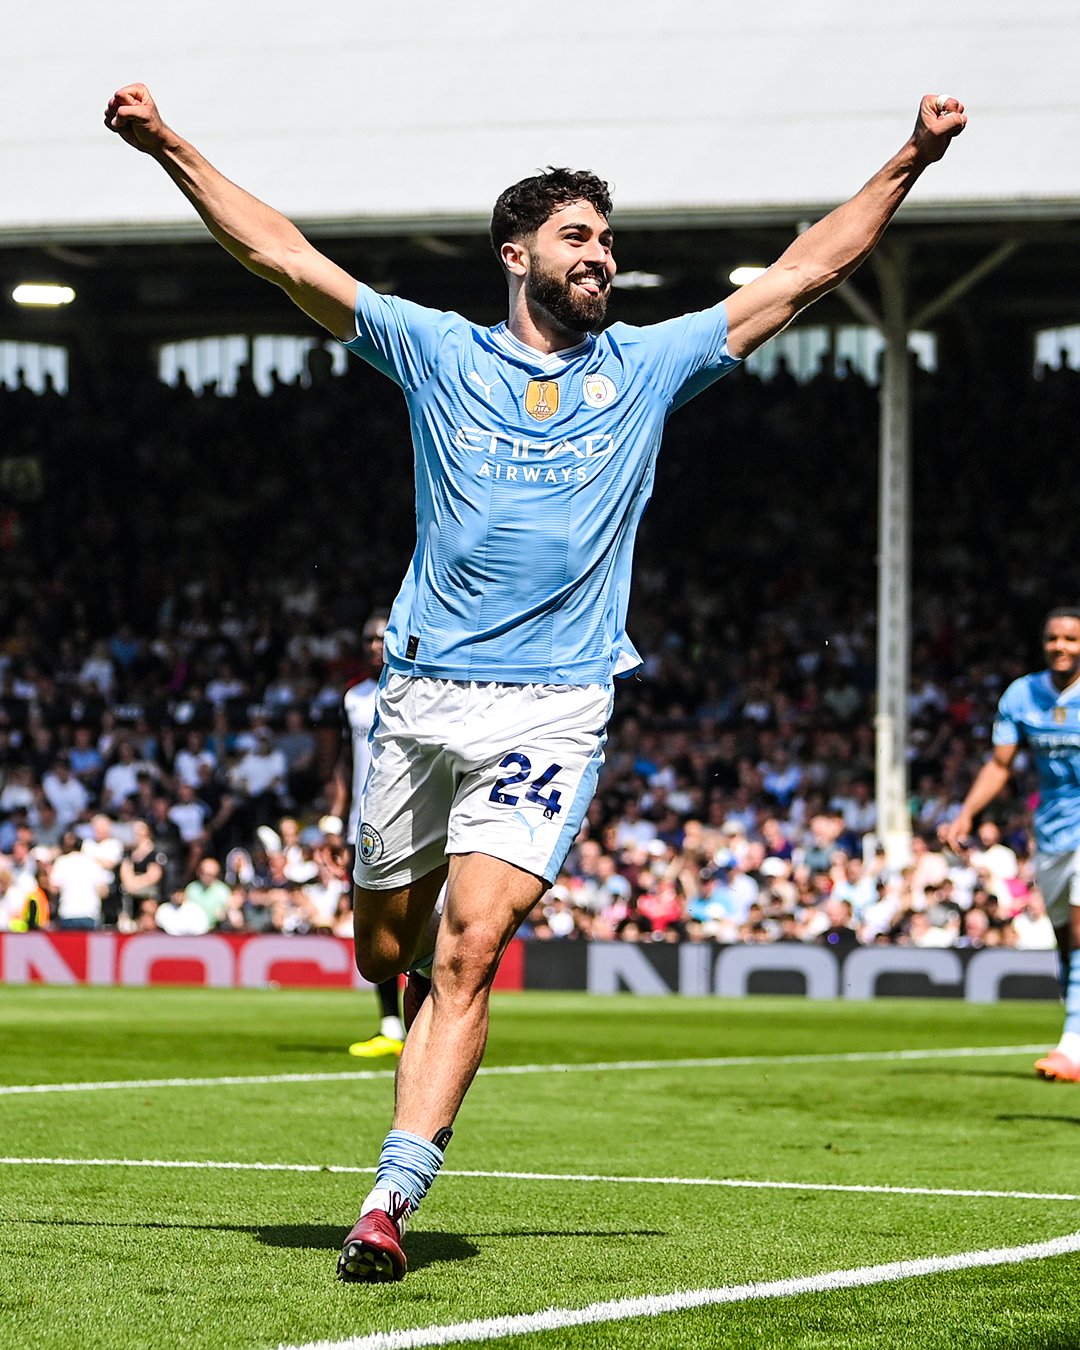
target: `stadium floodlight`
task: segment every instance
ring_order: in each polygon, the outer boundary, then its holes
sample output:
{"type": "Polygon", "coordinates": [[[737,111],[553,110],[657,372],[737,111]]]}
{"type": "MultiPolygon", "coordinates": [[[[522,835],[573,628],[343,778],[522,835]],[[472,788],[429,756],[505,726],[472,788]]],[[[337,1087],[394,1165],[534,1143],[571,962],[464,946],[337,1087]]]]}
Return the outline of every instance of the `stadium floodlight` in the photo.
{"type": "Polygon", "coordinates": [[[767,270],[767,266],[757,265],[741,265],[733,269],[729,275],[729,281],[736,286],[742,286],[752,281],[761,275],[767,270]]]}
{"type": "Polygon", "coordinates": [[[25,306],[48,307],[61,307],[69,304],[75,299],[76,293],[72,287],[50,283],[21,283],[15,287],[11,293],[11,297],[16,304],[25,306]]]}
{"type": "Polygon", "coordinates": [[[617,273],[612,282],[613,287],[620,289],[650,289],[659,287],[664,284],[665,278],[659,274],[649,272],[632,270],[624,272],[617,273]]]}

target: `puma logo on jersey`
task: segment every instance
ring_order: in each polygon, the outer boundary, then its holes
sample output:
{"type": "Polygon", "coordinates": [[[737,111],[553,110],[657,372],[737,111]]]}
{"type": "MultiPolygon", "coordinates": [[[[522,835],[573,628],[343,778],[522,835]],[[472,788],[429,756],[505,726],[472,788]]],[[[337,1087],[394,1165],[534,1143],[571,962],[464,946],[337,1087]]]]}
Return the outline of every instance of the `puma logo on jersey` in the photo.
{"type": "Polygon", "coordinates": [[[486,383],[477,372],[474,370],[469,372],[468,378],[483,389],[485,400],[490,403],[492,390],[496,387],[497,382],[486,383]]]}

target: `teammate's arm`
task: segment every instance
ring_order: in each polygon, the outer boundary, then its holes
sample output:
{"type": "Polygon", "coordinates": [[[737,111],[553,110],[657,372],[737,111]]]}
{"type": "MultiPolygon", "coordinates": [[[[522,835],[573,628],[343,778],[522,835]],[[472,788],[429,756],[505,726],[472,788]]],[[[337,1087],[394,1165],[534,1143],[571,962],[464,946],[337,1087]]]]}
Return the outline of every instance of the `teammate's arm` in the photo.
{"type": "Polygon", "coordinates": [[[971,837],[974,819],[978,813],[1005,789],[1011,776],[1011,767],[1018,748],[1017,743],[996,745],[990,758],[984,763],[972,784],[956,817],[939,830],[940,837],[946,845],[956,851],[971,837]]]}
{"type": "Polygon", "coordinates": [[[155,159],[194,207],[215,239],[253,273],[280,286],[301,309],[335,336],[344,340],[355,336],[354,309],[357,281],[316,249],[288,219],[230,181],[212,166],[195,148],[172,131],[162,119],[149,90],[143,84],[131,84],[114,93],[105,111],[105,124],[129,144],[155,159]]]}
{"type": "Polygon", "coordinates": [[[852,198],[800,235],[765,273],[730,296],[725,303],[728,320],[728,348],[734,356],[743,358],[786,326],[804,308],[844,281],[873,250],[887,225],[925,167],[943,156],[951,139],[962,131],[967,120],[962,103],[950,97],[939,112],[935,94],[922,98],[913,134],[903,148],[852,198]]]}

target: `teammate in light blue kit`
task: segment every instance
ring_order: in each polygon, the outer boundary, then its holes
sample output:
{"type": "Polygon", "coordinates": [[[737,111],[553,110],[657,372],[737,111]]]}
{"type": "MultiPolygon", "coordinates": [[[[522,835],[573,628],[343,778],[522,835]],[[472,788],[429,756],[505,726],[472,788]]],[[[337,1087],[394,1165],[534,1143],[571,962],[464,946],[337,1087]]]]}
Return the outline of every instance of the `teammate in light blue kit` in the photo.
{"type": "Polygon", "coordinates": [[[482,1058],[488,1026],[488,993],[503,951],[561,866],[595,789],[612,702],[612,678],[639,662],[625,629],[635,529],[650,495],[661,433],[671,412],[784,327],[800,310],[840,283],[866,258],[924,168],[941,157],[967,120],[957,99],[926,95],[910,139],[853,198],[803,233],[763,275],[711,309],[646,328],[603,327],[615,267],[608,187],[591,173],[553,170],[513,185],[496,202],[490,235],[508,286],[508,322],[493,329],[372,292],[315,249],[289,221],[230,182],[164,124],[145,85],[130,85],[109,100],[105,125],[161,164],[225,249],[258,275],[281,286],[302,310],[402,387],[411,415],[417,498],[417,549],[391,613],[357,848],[354,906],[357,966],[372,983],[431,962],[431,989],[409,1031],[398,1069],[395,1114],[371,1191],[343,1247],[337,1273],[345,1280],[398,1279],[405,1273],[404,1226],[435,1178],[455,1116],[482,1058]],[[435,906],[445,882],[445,909],[439,922],[435,906]]]}
{"type": "Polygon", "coordinates": [[[1001,697],[993,730],[994,753],[979,771],[957,815],[941,833],[946,844],[959,849],[971,835],[974,818],[1007,787],[1020,745],[1029,747],[1038,772],[1038,801],[1034,811],[1037,881],[1057,937],[1065,1008],[1064,1028],[1057,1047],[1035,1063],[1036,1072],[1048,1080],[1080,1082],[1080,605],[1054,608],[1043,623],[1043,643],[1048,669],[1013,680],[1001,697]]]}

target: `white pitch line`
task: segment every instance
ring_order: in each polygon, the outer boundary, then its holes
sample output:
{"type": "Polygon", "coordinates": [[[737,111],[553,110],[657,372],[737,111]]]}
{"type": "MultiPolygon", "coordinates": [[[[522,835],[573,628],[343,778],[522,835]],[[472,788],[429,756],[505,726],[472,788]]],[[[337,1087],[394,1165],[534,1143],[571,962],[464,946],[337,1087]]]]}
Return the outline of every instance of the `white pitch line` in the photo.
{"type": "MultiPolygon", "coordinates": [[[[915,1195],[933,1197],[1080,1202],[1079,1194],[1019,1191],[758,1180],[731,1178],[671,1177],[594,1174],[557,1174],[538,1172],[444,1169],[439,1174],[441,1178],[512,1180],[546,1182],[620,1184],[849,1193],[875,1195],[915,1195]]],[[[0,1156],[0,1166],[34,1166],[144,1168],[170,1170],[211,1170],[359,1175],[372,1174],[377,1170],[374,1166],[193,1160],[32,1157],[0,1156]]]]}
{"type": "Polygon", "coordinates": [[[479,1343],[535,1333],[654,1316],[712,1306],[856,1288],[969,1269],[1017,1264],[1080,1252],[1080,1232],[1039,1243],[831,1271],[812,1276],[730,1286],[682,1291],[666,1295],[646,1295],[587,1305],[580,1308],[551,1308],[544,1311],[407,1330],[374,1333],[336,1341],[324,1340],[292,1346],[279,1345],[278,1350],[421,1350],[426,1347],[479,1343]]]}
{"type": "MultiPolygon", "coordinates": [[[[841,1053],[613,1061],[607,1062],[512,1065],[481,1067],[477,1076],[496,1077],[558,1073],[582,1073],[648,1071],[680,1069],[789,1066],[796,1065],[880,1063],[1038,1054],[1045,1052],[1045,1044],[1024,1046],[993,1046],[841,1053]]],[[[7,1096],[115,1090],[144,1090],[155,1088],[236,1086],[358,1081],[394,1078],[395,1069],[361,1071],[260,1075],[1,1085],[0,1096],[7,1096]]]]}
{"type": "Polygon", "coordinates": [[[483,1179],[603,1183],[775,1190],[836,1192],[862,1194],[914,1195],[959,1198],[980,1198],[1042,1200],[1078,1202],[1080,1198],[1078,1194],[973,1189],[800,1182],[720,1178],[655,1177],[593,1174],[556,1174],[500,1171],[495,1172],[442,1169],[438,1175],[483,1179]]]}

